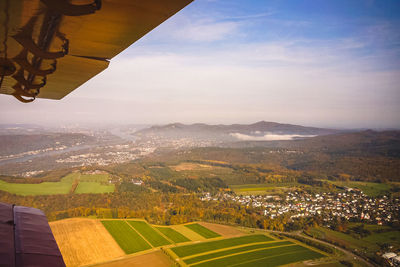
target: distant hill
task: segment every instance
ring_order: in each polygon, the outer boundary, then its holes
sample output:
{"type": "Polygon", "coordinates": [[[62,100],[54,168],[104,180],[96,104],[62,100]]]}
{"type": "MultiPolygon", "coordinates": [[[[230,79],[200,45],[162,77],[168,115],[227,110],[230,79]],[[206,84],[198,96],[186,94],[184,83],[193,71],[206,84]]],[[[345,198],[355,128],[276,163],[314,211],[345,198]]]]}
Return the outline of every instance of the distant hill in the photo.
{"type": "Polygon", "coordinates": [[[243,124],[221,125],[211,125],[199,123],[195,124],[187,125],[179,123],[175,123],[161,126],[154,126],[135,132],[133,135],[144,138],[161,138],[172,139],[187,138],[205,140],[212,140],[218,142],[227,142],[249,140],[259,141],[272,140],[289,140],[320,135],[326,135],[340,132],[338,130],[310,127],[288,124],[284,124],[273,122],[260,121],[256,123],[247,125],[243,124]]]}
{"type": "Polygon", "coordinates": [[[29,135],[25,134],[15,135],[0,135],[0,156],[20,153],[24,152],[58,147],[67,146],[67,147],[78,144],[93,142],[96,138],[86,135],[82,134],[68,133],[49,133],[45,134],[33,134],[29,135]]]}
{"type": "Polygon", "coordinates": [[[400,158],[400,131],[396,130],[392,131],[382,131],[364,130],[357,132],[341,132],[336,134],[316,136],[311,138],[307,138],[294,140],[284,140],[277,142],[271,142],[267,141],[261,142],[247,141],[231,143],[226,144],[225,146],[238,148],[255,147],[284,148],[312,152],[321,152],[339,156],[340,155],[358,155],[363,156],[372,155],[376,156],[376,155],[400,158]]]}
{"type": "Polygon", "coordinates": [[[321,177],[334,176],[344,174],[350,175],[353,179],[365,181],[382,181],[387,180],[400,181],[400,131],[381,131],[363,130],[365,131],[341,133],[294,140],[280,141],[246,141],[226,143],[217,147],[192,148],[189,152],[179,153],[172,151],[154,155],[152,160],[158,162],[168,161],[172,162],[181,161],[204,161],[225,162],[229,164],[261,164],[266,169],[284,169],[314,173],[321,177]]]}

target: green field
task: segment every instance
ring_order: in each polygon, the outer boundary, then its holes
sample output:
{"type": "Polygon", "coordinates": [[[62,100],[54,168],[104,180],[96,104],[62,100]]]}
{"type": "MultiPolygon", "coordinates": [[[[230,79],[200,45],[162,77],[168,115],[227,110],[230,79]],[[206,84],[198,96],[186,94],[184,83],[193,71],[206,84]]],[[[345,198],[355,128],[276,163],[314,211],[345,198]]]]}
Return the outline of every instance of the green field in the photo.
{"type": "Polygon", "coordinates": [[[244,246],[236,248],[221,251],[207,254],[199,256],[188,258],[190,259],[184,259],[184,261],[188,264],[192,264],[200,262],[206,260],[214,259],[215,258],[234,254],[247,251],[271,247],[275,247],[289,245],[293,245],[295,244],[289,241],[282,241],[280,242],[272,242],[259,244],[244,246]]]}
{"type": "Polygon", "coordinates": [[[344,181],[330,181],[328,182],[332,183],[337,186],[355,188],[362,190],[366,195],[374,197],[376,196],[383,195],[389,193],[392,186],[391,184],[387,183],[377,183],[369,182],[349,181],[350,182],[344,181]]]}
{"type": "Polygon", "coordinates": [[[79,177],[80,182],[96,182],[106,184],[108,184],[109,176],[108,174],[81,174],[80,179],[79,177]]]}
{"type": "Polygon", "coordinates": [[[170,242],[162,236],[155,230],[146,222],[142,221],[138,221],[128,220],[130,221],[126,221],[139,232],[152,246],[157,247],[170,244],[170,242]]]}
{"type": "Polygon", "coordinates": [[[321,254],[304,247],[297,245],[293,245],[291,246],[287,246],[274,248],[270,248],[259,250],[242,253],[207,261],[192,265],[190,266],[205,266],[209,267],[230,266],[250,267],[267,266],[277,266],[291,263],[306,260],[314,259],[323,257],[325,256],[321,254]]]}
{"type": "Polygon", "coordinates": [[[14,194],[26,196],[29,195],[43,195],[66,194],[70,193],[74,181],[79,181],[78,185],[74,192],[79,194],[82,193],[105,193],[114,192],[115,188],[115,185],[108,185],[108,174],[85,175],[75,172],[76,173],[71,173],[64,177],[58,182],[46,182],[34,184],[10,183],[0,180],[0,190],[6,191],[14,194]]]}
{"type": "MultiPolygon", "coordinates": [[[[361,237],[341,232],[336,231],[322,227],[313,227],[307,232],[311,235],[320,239],[326,240],[330,242],[334,242],[353,250],[354,249],[361,251],[367,255],[367,256],[372,257],[378,251],[379,251],[382,244],[388,244],[394,247],[395,250],[400,248],[400,231],[395,229],[388,226],[368,225],[365,224],[363,228],[371,232],[367,236],[361,237]]],[[[349,223],[348,230],[360,224],[357,223],[349,223]]]]}
{"type": "Polygon", "coordinates": [[[146,250],[151,248],[151,246],[134,230],[124,221],[118,220],[104,220],[106,221],[101,221],[102,223],[118,244],[125,252],[127,254],[135,253],[136,252],[146,250]]]}
{"type": "Polygon", "coordinates": [[[286,183],[276,183],[254,184],[231,185],[230,187],[236,194],[243,195],[261,195],[273,193],[278,193],[282,192],[291,188],[300,186],[301,185],[295,182],[288,182],[286,183]]]}
{"type": "Polygon", "coordinates": [[[220,235],[206,228],[199,224],[195,223],[196,224],[189,224],[184,226],[186,227],[197,233],[202,236],[208,239],[211,238],[220,237],[220,235]]]}
{"type": "Polygon", "coordinates": [[[198,243],[197,244],[187,245],[172,248],[172,250],[176,255],[180,257],[184,257],[197,254],[225,248],[253,243],[273,241],[273,239],[264,235],[250,235],[248,236],[238,237],[214,241],[198,243]]]}
{"type": "Polygon", "coordinates": [[[114,192],[115,188],[115,185],[104,185],[97,182],[79,182],[79,183],[74,193],[78,194],[87,193],[109,193],[114,192]]]}
{"type": "Polygon", "coordinates": [[[29,195],[43,195],[64,194],[68,194],[71,189],[73,181],[79,176],[79,173],[72,173],[62,178],[59,182],[45,182],[37,184],[31,184],[9,183],[0,180],[0,190],[6,191],[14,194],[26,196],[29,195]]]}
{"type": "Polygon", "coordinates": [[[191,240],[189,239],[180,233],[171,228],[167,227],[154,227],[157,229],[164,235],[174,242],[177,243],[187,242],[191,240]]]}

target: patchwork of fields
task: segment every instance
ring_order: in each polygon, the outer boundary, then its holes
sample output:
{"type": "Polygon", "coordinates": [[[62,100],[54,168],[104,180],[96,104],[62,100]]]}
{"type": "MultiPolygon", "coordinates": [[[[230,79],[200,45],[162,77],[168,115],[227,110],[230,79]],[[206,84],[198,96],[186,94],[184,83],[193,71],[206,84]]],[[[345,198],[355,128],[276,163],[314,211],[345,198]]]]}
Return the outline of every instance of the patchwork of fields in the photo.
{"type": "Polygon", "coordinates": [[[14,194],[26,196],[29,195],[46,195],[63,194],[74,193],[78,194],[85,193],[105,193],[114,192],[116,186],[108,184],[108,175],[104,174],[86,175],[75,172],[68,175],[64,177],[58,182],[46,182],[35,184],[10,183],[0,180],[0,190],[6,191],[14,194]],[[72,187],[75,182],[79,183],[76,188],[76,189],[72,187]]]}
{"type": "Polygon", "coordinates": [[[67,266],[78,266],[113,260],[113,259],[124,256],[124,252],[109,233],[98,220],[78,218],[74,218],[51,222],[50,223],[51,229],[62,254],[65,262],[67,266]]]}
{"type": "Polygon", "coordinates": [[[186,227],[197,233],[205,238],[209,239],[210,238],[220,237],[221,235],[218,234],[201,225],[196,223],[197,224],[189,224],[184,226],[186,227]]]}
{"type": "Polygon", "coordinates": [[[278,241],[264,235],[251,235],[240,237],[220,240],[171,248],[170,250],[189,266],[277,266],[305,260],[309,260],[324,257],[324,255],[312,250],[289,241],[278,241]]]}
{"type": "Polygon", "coordinates": [[[106,220],[76,219],[52,222],[51,226],[64,258],[68,266],[79,266],[86,263],[103,263],[98,266],[120,266],[123,262],[131,266],[142,266],[143,262],[157,262],[158,266],[172,266],[174,261],[182,266],[275,266],[326,257],[322,254],[292,241],[275,239],[265,234],[247,234],[229,226],[218,227],[214,224],[198,223],[191,223],[182,225],[166,226],[153,226],[142,220],[135,220],[131,219],[123,220],[112,219],[106,220]],[[92,255],[89,262],[85,259],[88,255],[92,255]],[[124,254],[135,254],[131,256],[124,256],[124,254]],[[67,232],[72,232],[72,235],[66,235],[67,232]],[[207,228],[208,224],[213,230],[207,228]],[[114,261],[111,255],[115,255],[114,261]]]}
{"type": "Polygon", "coordinates": [[[189,239],[182,234],[171,228],[167,227],[154,227],[157,229],[165,236],[174,242],[177,243],[187,242],[191,240],[189,239]]]}

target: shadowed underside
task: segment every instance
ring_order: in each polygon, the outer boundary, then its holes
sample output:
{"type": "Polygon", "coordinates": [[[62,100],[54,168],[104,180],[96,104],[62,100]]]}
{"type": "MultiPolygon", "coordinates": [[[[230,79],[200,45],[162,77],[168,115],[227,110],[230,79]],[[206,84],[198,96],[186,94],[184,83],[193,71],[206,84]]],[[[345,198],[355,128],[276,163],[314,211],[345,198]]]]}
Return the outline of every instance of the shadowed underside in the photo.
{"type": "Polygon", "coordinates": [[[95,0],[5,0],[0,2],[1,23],[0,30],[0,93],[13,95],[23,102],[29,102],[37,97],[41,98],[60,99],[105,69],[112,58],[191,2],[192,0],[95,0]]]}

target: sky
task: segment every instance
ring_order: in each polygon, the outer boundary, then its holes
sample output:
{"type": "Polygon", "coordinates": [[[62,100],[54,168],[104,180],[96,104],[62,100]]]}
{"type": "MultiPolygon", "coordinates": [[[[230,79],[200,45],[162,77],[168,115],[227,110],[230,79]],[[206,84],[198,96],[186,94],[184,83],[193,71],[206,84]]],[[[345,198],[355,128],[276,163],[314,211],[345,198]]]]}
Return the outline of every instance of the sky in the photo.
{"type": "Polygon", "coordinates": [[[165,124],[174,122],[191,123],[201,122],[213,124],[252,123],[262,120],[314,126],[338,128],[400,128],[400,0],[295,0],[196,0],[110,61],[110,67],[59,101],[39,99],[30,104],[22,104],[10,96],[0,95],[0,123],[33,123],[38,124],[73,123],[165,124]]]}

